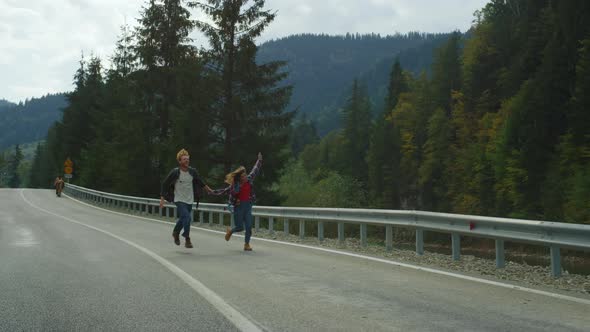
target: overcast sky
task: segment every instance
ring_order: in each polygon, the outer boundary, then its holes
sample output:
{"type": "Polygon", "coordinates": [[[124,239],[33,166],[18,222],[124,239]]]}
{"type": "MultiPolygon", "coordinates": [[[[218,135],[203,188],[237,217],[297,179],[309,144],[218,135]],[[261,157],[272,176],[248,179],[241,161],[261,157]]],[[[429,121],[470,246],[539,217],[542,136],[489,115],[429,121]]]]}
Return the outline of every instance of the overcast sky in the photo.
{"type": "MultiPolygon", "coordinates": [[[[105,59],[111,55],[121,26],[125,22],[134,25],[142,6],[147,0],[0,0],[0,98],[16,102],[32,97],[37,97],[50,93],[71,91],[74,74],[82,51],[87,55],[94,53],[105,59]]],[[[466,31],[471,25],[474,11],[483,7],[488,0],[266,0],[266,8],[278,11],[278,16],[258,42],[297,33],[315,33],[344,34],[348,32],[391,34],[397,32],[404,33],[410,31],[435,32],[466,31]]],[[[197,44],[207,44],[199,35],[195,35],[197,44]]],[[[194,11],[195,18],[202,15],[194,11]]]]}

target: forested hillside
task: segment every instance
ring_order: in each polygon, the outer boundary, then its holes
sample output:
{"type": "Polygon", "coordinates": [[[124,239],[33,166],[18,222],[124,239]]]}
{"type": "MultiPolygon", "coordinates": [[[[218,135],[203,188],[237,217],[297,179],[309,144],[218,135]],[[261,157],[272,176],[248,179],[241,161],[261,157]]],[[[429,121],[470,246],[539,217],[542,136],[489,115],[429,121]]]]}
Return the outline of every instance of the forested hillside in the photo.
{"type": "Polygon", "coordinates": [[[349,34],[341,36],[317,35],[310,34],[296,35],[263,43],[257,58],[259,62],[282,60],[286,61],[285,69],[289,74],[283,83],[293,86],[293,94],[288,108],[299,110],[299,114],[305,114],[317,124],[320,134],[324,135],[330,131],[340,127],[340,114],[348,92],[350,83],[356,77],[370,85],[369,96],[371,100],[381,106],[387,85],[387,73],[393,62],[395,57],[399,57],[406,69],[415,73],[428,70],[432,62],[433,50],[446,40],[451,34],[416,33],[398,34],[389,36],[349,34]]]}
{"type": "Polygon", "coordinates": [[[35,142],[44,139],[47,133],[48,128],[56,121],[62,118],[62,110],[66,105],[66,99],[64,94],[55,94],[31,99],[17,105],[11,103],[0,101],[0,152],[13,145],[35,142]]]}
{"type": "MultiPolygon", "coordinates": [[[[431,70],[431,76],[409,72],[398,62],[390,70],[389,89],[378,118],[372,122],[367,87],[359,81],[351,81],[344,118],[344,128],[304,148],[283,177],[279,186],[287,205],[353,206],[412,209],[578,222],[590,221],[590,76],[590,3],[583,1],[493,1],[477,13],[472,37],[464,41],[457,33],[437,50],[431,70]]],[[[314,127],[310,120],[299,124],[299,130],[314,127]]],[[[300,141],[314,142],[311,137],[300,141]]]]}

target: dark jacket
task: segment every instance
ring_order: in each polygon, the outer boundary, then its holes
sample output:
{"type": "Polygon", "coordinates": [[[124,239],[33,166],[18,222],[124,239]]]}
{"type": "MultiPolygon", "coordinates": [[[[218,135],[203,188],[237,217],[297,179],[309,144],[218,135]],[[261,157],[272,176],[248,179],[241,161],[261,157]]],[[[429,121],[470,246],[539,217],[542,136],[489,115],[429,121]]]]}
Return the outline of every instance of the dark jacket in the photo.
{"type": "MultiPolygon", "coordinates": [[[[174,202],[174,191],[176,182],[180,175],[180,170],[177,166],[169,173],[162,184],[161,189],[161,197],[164,197],[165,200],[169,202],[174,202]]],[[[189,173],[193,178],[192,184],[193,188],[194,199],[198,206],[198,204],[202,195],[202,189],[206,186],[195,168],[189,167],[188,170],[189,173]]]]}

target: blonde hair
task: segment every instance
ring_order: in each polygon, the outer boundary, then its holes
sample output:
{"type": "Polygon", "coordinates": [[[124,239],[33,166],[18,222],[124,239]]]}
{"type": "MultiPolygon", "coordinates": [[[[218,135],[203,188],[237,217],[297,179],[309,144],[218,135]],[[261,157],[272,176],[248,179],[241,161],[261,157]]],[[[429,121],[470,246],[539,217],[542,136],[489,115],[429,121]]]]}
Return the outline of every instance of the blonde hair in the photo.
{"type": "Polygon", "coordinates": [[[177,157],[177,161],[180,161],[181,157],[184,156],[189,156],[189,154],[187,150],[183,149],[181,149],[177,154],[176,159],[177,157]]]}
{"type": "Polygon", "coordinates": [[[244,166],[241,166],[232,172],[227,174],[225,178],[225,183],[230,184],[228,185],[233,185],[234,183],[235,176],[238,174],[245,172],[246,170],[244,166]]]}

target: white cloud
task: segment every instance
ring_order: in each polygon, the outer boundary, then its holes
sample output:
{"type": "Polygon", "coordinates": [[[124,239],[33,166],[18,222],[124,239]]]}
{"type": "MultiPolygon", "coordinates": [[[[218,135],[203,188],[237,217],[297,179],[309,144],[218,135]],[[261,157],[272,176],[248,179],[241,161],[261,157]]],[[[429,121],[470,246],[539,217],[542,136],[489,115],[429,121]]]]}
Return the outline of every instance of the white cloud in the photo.
{"type": "MultiPolygon", "coordinates": [[[[0,0],[0,98],[16,101],[44,94],[71,90],[73,75],[78,65],[81,51],[88,55],[92,52],[105,60],[111,55],[122,24],[126,21],[129,25],[135,25],[140,9],[145,4],[145,0],[0,0]]],[[[278,16],[263,35],[260,41],[300,33],[315,33],[344,34],[349,32],[390,34],[409,31],[446,32],[458,29],[464,31],[469,28],[473,12],[486,4],[487,0],[323,0],[267,0],[266,8],[278,11],[278,16]]],[[[196,33],[192,35],[198,45],[207,43],[202,36],[196,33]]],[[[204,18],[203,14],[194,12],[196,18],[204,18]]]]}

